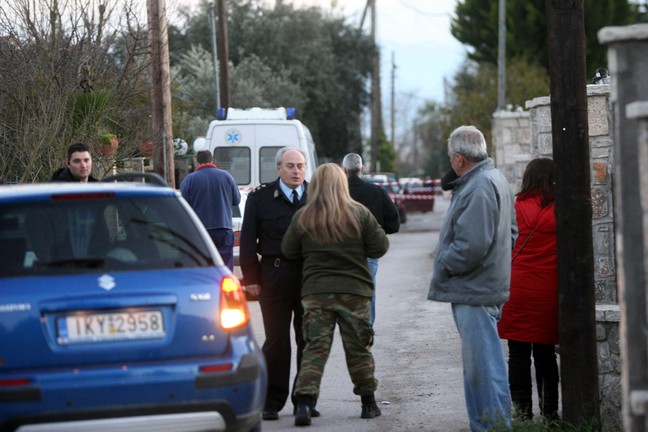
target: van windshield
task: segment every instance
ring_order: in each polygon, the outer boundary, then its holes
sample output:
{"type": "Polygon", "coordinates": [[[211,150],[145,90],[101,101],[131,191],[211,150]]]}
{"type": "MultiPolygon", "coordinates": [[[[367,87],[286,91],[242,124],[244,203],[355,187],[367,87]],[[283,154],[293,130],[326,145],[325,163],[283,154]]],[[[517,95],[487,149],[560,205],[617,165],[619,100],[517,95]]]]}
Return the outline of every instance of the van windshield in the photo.
{"type": "Polygon", "coordinates": [[[282,147],[276,146],[270,147],[262,147],[259,151],[259,164],[260,182],[263,183],[274,181],[278,176],[277,168],[275,160],[277,153],[282,147]]]}
{"type": "Polygon", "coordinates": [[[227,171],[233,176],[237,184],[242,185],[248,185],[251,181],[251,149],[247,147],[216,147],[214,150],[214,158],[215,162],[218,167],[227,171]]]}

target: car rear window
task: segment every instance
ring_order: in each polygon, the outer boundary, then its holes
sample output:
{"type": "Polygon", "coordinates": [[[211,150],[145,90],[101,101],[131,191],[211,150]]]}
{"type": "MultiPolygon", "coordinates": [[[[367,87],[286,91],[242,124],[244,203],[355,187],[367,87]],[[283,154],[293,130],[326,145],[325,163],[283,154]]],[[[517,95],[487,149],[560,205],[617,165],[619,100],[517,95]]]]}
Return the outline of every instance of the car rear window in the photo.
{"type": "Polygon", "coordinates": [[[187,212],[176,199],[167,197],[138,197],[120,198],[114,195],[89,197],[79,196],[66,196],[50,201],[0,205],[0,276],[20,276],[172,268],[209,266],[214,264],[207,247],[187,212]]]}

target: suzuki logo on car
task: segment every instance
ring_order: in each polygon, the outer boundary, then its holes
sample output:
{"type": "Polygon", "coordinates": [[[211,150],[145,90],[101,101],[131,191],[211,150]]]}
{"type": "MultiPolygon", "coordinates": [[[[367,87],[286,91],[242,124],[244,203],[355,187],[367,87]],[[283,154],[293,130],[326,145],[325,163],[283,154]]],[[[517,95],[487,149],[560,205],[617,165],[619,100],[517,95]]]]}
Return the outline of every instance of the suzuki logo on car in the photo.
{"type": "Polygon", "coordinates": [[[0,304],[0,313],[11,312],[17,312],[30,311],[32,306],[28,303],[19,303],[17,304],[0,304]]]}
{"type": "Polygon", "coordinates": [[[107,291],[109,291],[115,287],[116,285],[114,278],[109,275],[105,274],[98,278],[98,283],[101,288],[107,291]]]}

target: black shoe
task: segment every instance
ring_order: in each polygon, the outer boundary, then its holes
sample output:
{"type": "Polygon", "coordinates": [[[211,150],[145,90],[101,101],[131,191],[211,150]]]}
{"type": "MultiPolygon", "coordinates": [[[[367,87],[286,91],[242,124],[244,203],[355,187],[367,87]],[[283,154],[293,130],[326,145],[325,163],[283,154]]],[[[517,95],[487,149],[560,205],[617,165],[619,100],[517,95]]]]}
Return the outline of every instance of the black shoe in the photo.
{"type": "Polygon", "coordinates": [[[265,420],[277,420],[280,418],[279,417],[277,409],[273,408],[267,408],[262,411],[262,419],[265,420]]]}
{"type": "Polygon", "coordinates": [[[309,412],[311,417],[320,417],[320,413],[315,407],[315,403],[312,403],[309,408],[309,412]]]}
{"type": "Polygon", "coordinates": [[[299,400],[295,408],[295,418],[294,422],[295,426],[307,426],[311,425],[310,406],[309,401],[299,400]]]}
{"type": "MultiPolygon", "coordinates": [[[[315,404],[317,402],[313,402],[309,407],[309,413],[311,417],[320,417],[320,412],[316,409],[315,404]]],[[[297,411],[297,406],[294,406],[293,413],[293,415],[296,415],[297,411]]]]}
{"type": "Polygon", "coordinates": [[[381,416],[381,412],[376,403],[372,403],[374,404],[364,405],[363,403],[362,407],[361,418],[365,419],[369,419],[381,416]]]}
{"type": "Polygon", "coordinates": [[[362,402],[362,407],[361,418],[365,419],[369,419],[377,417],[381,415],[381,412],[376,403],[375,398],[373,393],[371,394],[361,396],[362,402]]]}

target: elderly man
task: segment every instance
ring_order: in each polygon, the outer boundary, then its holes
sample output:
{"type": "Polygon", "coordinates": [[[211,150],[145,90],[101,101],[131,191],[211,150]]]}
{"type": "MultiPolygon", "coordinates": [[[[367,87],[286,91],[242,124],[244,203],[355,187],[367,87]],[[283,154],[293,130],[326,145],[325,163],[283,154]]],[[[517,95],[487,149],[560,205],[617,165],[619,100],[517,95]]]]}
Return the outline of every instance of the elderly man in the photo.
{"type": "Polygon", "coordinates": [[[484,135],[474,126],[461,126],[452,132],[448,141],[448,152],[452,167],[458,178],[452,182],[453,197],[440,233],[435,256],[435,264],[428,299],[451,303],[454,320],[461,338],[465,396],[471,431],[484,431],[496,426],[510,428],[510,399],[506,363],[497,328],[503,305],[508,299],[511,270],[511,249],[518,235],[514,207],[514,195],[505,177],[495,167],[488,155],[484,135]]]}
{"type": "MultiPolygon", "coordinates": [[[[304,343],[302,331],[303,308],[301,303],[302,259],[287,259],[282,252],[281,245],[283,237],[289,226],[293,216],[301,205],[306,202],[306,187],[305,177],[307,160],[306,155],[301,149],[294,147],[284,147],[278,151],[275,160],[279,177],[273,182],[262,184],[248,194],[240,239],[240,260],[245,288],[251,295],[259,297],[266,339],[262,347],[268,367],[268,390],[262,416],[264,420],[276,420],[290,393],[291,343],[291,321],[294,329],[297,352],[297,370],[300,368],[304,343]],[[262,256],[260,262],[256,255],[262,256]]],[[[313,418],[320,414],[315,410],[313,401],[310,414],[313,418]]]]}

